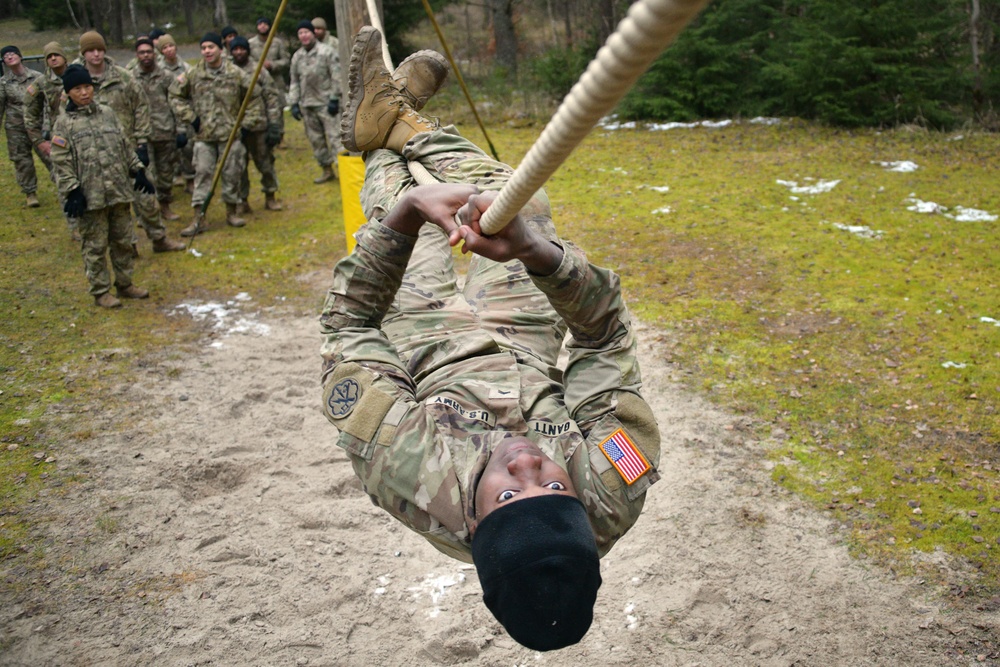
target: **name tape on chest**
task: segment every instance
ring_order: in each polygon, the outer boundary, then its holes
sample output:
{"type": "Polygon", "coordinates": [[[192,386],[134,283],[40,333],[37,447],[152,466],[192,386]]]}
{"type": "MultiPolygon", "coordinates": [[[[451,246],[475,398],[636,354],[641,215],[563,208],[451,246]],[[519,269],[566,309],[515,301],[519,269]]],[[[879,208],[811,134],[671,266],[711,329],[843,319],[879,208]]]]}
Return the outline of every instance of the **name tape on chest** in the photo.
{"type": "Polygon", "coordinates": [[[629,486],[650,470],[650,465],[623,429],[619,428],[600,444],[599,448],[629,486]]]}

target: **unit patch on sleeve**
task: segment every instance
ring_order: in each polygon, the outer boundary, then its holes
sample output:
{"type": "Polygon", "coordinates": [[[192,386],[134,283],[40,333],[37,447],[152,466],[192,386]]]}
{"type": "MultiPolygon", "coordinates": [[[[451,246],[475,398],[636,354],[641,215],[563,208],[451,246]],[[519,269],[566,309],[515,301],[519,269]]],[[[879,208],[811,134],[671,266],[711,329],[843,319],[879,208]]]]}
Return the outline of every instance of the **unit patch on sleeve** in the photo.
{"type": "Polygon", "coordinates": [[[62,137],[57,135],[52,135],[51,143],[62,148],[65,148],[67,144],[66,139],[62,137]]]}
{"type": "Polygon", "coordinates": [[[627,435],[623,429],[619,428],[600,444],[599,448],[619,473],[628,485],[632,484],[650,469],[649,463],[627,435]]]}
{"type": "Polygon", "coordinates": [[[328,406],[331,414],[334,418],[339,419],[346,417],[352,412],[360,397],[361,393],[359,383],[351,378],[346,378],[337,383],[332,389],[328,399],[328,406]]]}

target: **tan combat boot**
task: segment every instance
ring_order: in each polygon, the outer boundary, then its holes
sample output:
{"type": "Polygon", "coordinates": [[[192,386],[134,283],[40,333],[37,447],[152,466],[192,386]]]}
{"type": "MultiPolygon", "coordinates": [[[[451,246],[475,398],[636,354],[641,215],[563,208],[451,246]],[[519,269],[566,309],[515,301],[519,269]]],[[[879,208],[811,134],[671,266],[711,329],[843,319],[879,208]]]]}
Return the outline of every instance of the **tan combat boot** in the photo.
{"type": "Polygon", "coordinates": [[[167,236],[159,239],[153,239],[152,244],[154,253],[158,253],[176,251],[182,251],[187,247],[183,242],[171,240],[167,236]]]}
{"type": "Polygon", "coordinates": [[[253,211],[248,202],[249,201],[243,201],[239,203],[238,202],[236,211],[238,215],[249,215],[253,214],[253,211]]]}
{"type": "Polygon", "coordinates": [[[30,193],[26,195],[26,207],[33,208],[37,208],[41,205],[35,193],[30,193]]]}
{"type": "Polygon", "coordinates": [[[229,226],[236,227],[241,227],[245,226],[246,222],[243,218],[238,217],[237,208],[237,204],[233,203],[226,203],[226,222],[229,226]]]}
{"type": "Polygon", "coordinates": [[[313,181],[315,185],[316,184],[320,184],[328,182],[333,180],[337,178],[335,171],[332,164],[323,167],[323,173],[313,181]]]}
{"type": "Polygon", "coordinates": [[[192,237],[198,234],[202,233],[209,228],[204,216],[199,207],[195,209],[194,217],[192,223],[181,231],[180,235],[184,237],[192,237]]]}
{"type": "Polygon", "coordinates": [[[95,304],[100,307],[105,308],[118,308],[122,306],[121,301],[108,292],[102,294],[95,297],[95,304]]]}
{"type": "Polygon", "coordinates": [[[281,204],[276,200],[275,193],[265,193],[265,206],[266,210],[273,211],[281,211],[283,208],[281,204]]]}
{"type": "Polygon", "coordinates": [[[163,220],[174,221],[181,219],[179,215],[171,210],[169,202],[161,201],[159,204],[160,215],[163,220]]]}
{"type": "Polygon", "coordinates": [[[421,110],[429,99],[440,89],[447,77],[449,70],[447,60],[440,54],[432,50],[421,50],[409,56],[393,72],[392,77],[408,105],[416,111],[421,110]]]}
{"type": "Polygon", "coordinates": [[[399,152],[409,139],[419,133],[438,129],[438,122],[421,117],[408,105],[385,68],[381,50],[381,34],[372,26],[364,26],[358,34],[352,52],[349,73],[349,91],[348,108],[342,118],[341,137],[344,145],[348,150],[361,152],[384,148],[399,152]]]}
{"type": "Polygon", "coordinates": [[[140,299],[145,299],[149,297],[149,293],[148,290],[138,287],[133,284],[131,284],[126,287],[116,287],[117,294],[119,298],[140,299]]]}

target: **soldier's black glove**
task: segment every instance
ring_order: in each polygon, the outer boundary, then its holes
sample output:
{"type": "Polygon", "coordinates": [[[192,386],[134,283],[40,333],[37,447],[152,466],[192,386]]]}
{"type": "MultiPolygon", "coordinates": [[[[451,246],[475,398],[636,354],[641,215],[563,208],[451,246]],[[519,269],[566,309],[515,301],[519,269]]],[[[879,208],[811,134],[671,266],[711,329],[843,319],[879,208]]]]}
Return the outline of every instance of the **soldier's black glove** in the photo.
{"type": "Polygon", "coordinates": [[[297,103],[291,105],[291,113],[294,119],[298,121],[301,121],[303,117],[301,111],[300,105],[297,103]]]}
{"type": "Polygon", "coordinates": [[[339,99],[333,98],[328,101],[327,106],[327,110],[328,114],[335,117],[339,112],[339,99]]]}
{"type": "Polygon", "coordinates": [[[177,135],[175,141],[177,148],[183,148],[187,145],[188,141],[188,137],[187,137],[186,133],[182,132],[177,135]]]}
{"type": "Polygon", "coordinates": [[[63,209],[67,216],[74,218],[80,218],[86,211],[86,198],[81,187],[77,187],[69,193],[64,204],[63,209]]]}
{"type": "Polygon", "coordinates": [[[153,184],[148,179],[145,174],[144,170],[139,170],[134,177],[134,189],[135,191],[147,194],[154,194],[156,190],[153,184]]]}
{"type": "Polygon", "coordinates": [[[140,161],[144,167],[149,166],[150,161],[149,152],[147,144],[139,144],[136,148],[136,154],[140,161]]]}
{"type": "Polygon", "coordinates": [[[196,133],[200,132],[201,123],[200,118],[201,117],[196,117],[191,123],[191,124],[193,128],[196,133]]]}
{"type": "Polygon", "coordinates": [[[52,136],[50,131],[43,131],[42,136],[43,141],[50,141],[52,136]]]}
{"type": "Polygon", "coordinates": [[[267,125],[265,140],[269,147],[274,147],[281,143],[283,133],[280,126],[272,123],[267,125]]]}

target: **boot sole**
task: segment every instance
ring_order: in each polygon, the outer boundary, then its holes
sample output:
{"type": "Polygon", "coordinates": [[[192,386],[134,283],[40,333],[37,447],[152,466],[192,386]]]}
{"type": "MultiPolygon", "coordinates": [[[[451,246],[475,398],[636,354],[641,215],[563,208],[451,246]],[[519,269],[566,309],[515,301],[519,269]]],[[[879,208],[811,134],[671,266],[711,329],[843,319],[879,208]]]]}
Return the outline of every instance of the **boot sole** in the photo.
{"type": "Polygon", "coordinates": [[[364,26],[359,33],[352,50],[348,76],[349,100],[348,107],[341,119],[341,139],[344,147],[353,152],[361,152],[368,149],[359,148],[355,131],[358,113],[362,104],[366,100],[365,82],[363,78],[363,66],[370,47],[378,48],[381,53],[381,35],[378,30],[370,26],[364,26]]]}
{"type": "Polygon", "coordinates": [[[431,69],[435,64],[443,73],[439,77],[437,73],[431,73],[431,78],[438,79],[437,84],[425,95],[418,97],[408,88],[404,85],[402,89],[403,94],[409,99],[410,105],[415,111],[420,111],[426,103],[441,87],[447,79],[450,68],[447,59],[441,54],[432,50],[421,50],[409,56],[400,63],[393,75],[393,80],[397,82],[401,81],[402,77],[397,77],[396,73],[402,70],[413,61],[420,60],[425,61],[429,60],[433,63],[428,65],[426,69],[431,69]]]}

